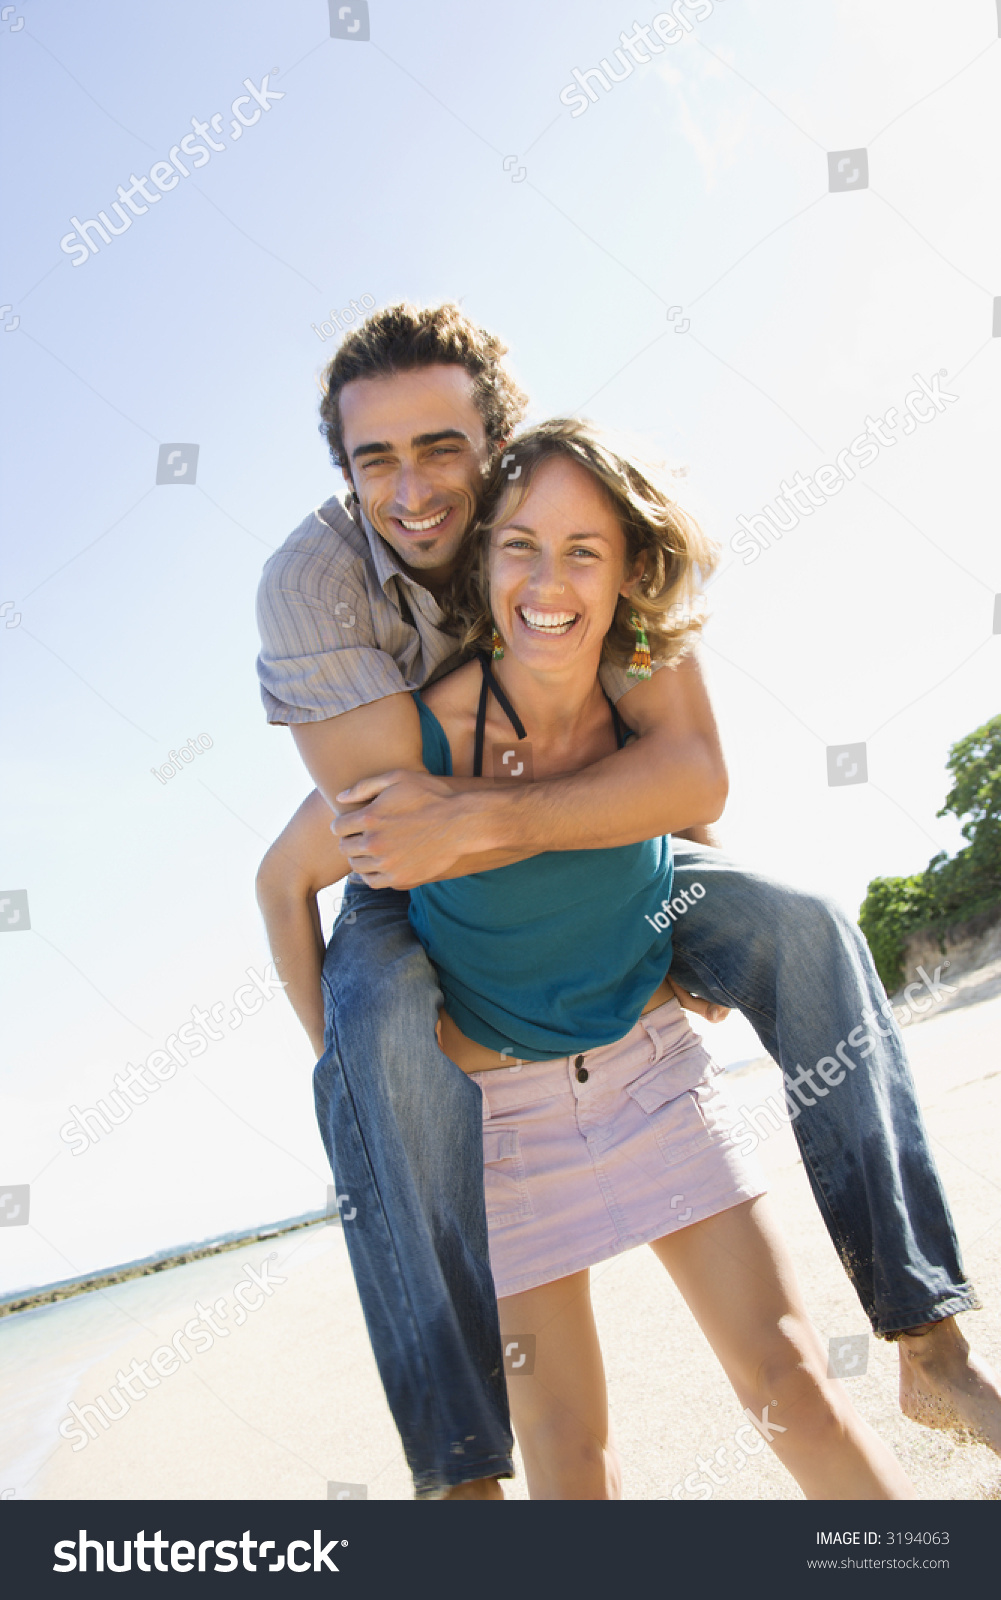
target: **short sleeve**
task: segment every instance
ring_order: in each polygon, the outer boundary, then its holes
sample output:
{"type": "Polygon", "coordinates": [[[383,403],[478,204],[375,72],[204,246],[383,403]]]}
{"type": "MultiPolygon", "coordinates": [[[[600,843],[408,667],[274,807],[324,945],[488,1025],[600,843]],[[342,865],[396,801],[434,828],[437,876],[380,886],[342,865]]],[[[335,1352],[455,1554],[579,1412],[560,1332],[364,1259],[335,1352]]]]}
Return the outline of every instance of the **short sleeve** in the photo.
{"type": "Polygon", "coordinates": [[[349,566],[335,573],[309,551],[292,548],[281,549],[267,562],[258,595],[257,613],[262,645],[257,665],[262,697],[269,722],[284,725],[325,720],[409,688],[397,661],[382,648],[376,636],[369,597],[360,574],[349,566]]]}
{"type": "MultiPolygon", "coordinates": [[[[627,675],[627,668],[608,661],[603,661],[600,666],[599,674],[602,685],[613,703],[617,703],[627,691],[635,687],[638,680],[627,675]]],[[[662,670],[667,663],[655,661],[651,663],[653,671],[662,670]]]]}

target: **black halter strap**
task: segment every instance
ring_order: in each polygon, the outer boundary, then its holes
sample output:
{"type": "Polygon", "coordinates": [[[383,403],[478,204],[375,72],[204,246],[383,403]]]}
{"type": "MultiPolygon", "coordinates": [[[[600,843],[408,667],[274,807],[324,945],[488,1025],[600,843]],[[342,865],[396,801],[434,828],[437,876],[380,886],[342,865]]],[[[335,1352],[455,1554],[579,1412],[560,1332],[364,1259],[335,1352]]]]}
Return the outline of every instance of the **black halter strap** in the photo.
{"type": "Polygon", "coordinates": [[[526,731],[509,700],[494,676],[489,658],[485,653],[478,656],[482,673],[482,682],[476,717],[474,755],[474,777],[482,777],[482,767],[488,697],[491,690],[502,710],[512,725],[518,740],[526,739],[526,731]]]}
{"type": "MultiPolygon", "coordinates": [[[[476,717],[474,751],[474,777],[482,777],[486,716],[489,695],[492,691],[502,710],[512,724],[517,740],[526,739],[526,731],[513,706],[493,674],[490,658],[482,652],[478,657],[482,674],[481,688],[476,717]]],[[[611,712],[618,750],[624,747],[628,734],[615,705],[605,692],[605,696],[611,712]]]]}

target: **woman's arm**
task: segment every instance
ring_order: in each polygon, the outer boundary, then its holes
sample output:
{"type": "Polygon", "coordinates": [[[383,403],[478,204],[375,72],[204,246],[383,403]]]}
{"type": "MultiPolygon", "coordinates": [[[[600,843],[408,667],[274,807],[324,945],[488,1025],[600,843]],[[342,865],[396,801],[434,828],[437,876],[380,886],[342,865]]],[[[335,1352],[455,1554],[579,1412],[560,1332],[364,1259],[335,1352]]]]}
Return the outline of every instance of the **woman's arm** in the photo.
{"type": "Polygon", "coordinates": [[[300,807],[264,857],[257,873],[256,890],[277,971],[285,986],[285,991],[319,1058],[324,1049],[324,1009],[320,980],[324,951],[316,896],[320,889],[340,880],[351,869],[330,829],[333,812],[316,789],[300,807]]]}

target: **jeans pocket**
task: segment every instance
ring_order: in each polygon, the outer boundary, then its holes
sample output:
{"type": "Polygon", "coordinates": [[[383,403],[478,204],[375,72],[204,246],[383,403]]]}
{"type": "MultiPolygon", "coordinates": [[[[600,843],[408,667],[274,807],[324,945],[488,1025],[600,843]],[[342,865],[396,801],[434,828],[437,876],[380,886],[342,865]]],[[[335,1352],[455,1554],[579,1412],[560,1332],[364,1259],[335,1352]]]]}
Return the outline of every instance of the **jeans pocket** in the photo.
{"type": "Polygon", "coordinates": [[[484,1186],[488,1224],[490,1229],[508,1226],[530,1217],[534,1214],[528,1187],[526,1171],[517,1128],[492,1129],[486,1124],[483,1130],[484,1164],[484,1186]]]}

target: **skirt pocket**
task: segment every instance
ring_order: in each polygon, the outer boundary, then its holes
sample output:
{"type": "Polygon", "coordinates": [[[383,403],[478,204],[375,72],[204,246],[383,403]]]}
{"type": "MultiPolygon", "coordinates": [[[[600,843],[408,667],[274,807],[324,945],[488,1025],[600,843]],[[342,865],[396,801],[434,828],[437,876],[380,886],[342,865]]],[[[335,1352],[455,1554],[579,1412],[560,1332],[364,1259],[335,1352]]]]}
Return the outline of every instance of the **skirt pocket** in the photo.
{"type": "Polygon", "coordinates": [[[493,1229],[509,1226],[532,1216],[534,1211],[528,1188],[525,1164],[521,1151],[518,1131],[514,1128],[492,1129],[485,1123],[483,1131],[484,1163],[484,1186],[488,1224],[493,1229]]]}
{"type": "MultiPolygon", "coordinates": [[[[706,1071],[705,1062],[692,1063],[696,1070],[688,1074],[679,1072],[677,1066],[661,1062],[626,1087],[627,1092],[649,1119],[649,1125],[669,1165],[680,1163],[710,1146],[718,1129],[718,1119],[705,1114],[701,1090],[706,1071]]],[[[714,1091],[708,1090],[707,1100],[715,1101],[714,1091]]]]}

